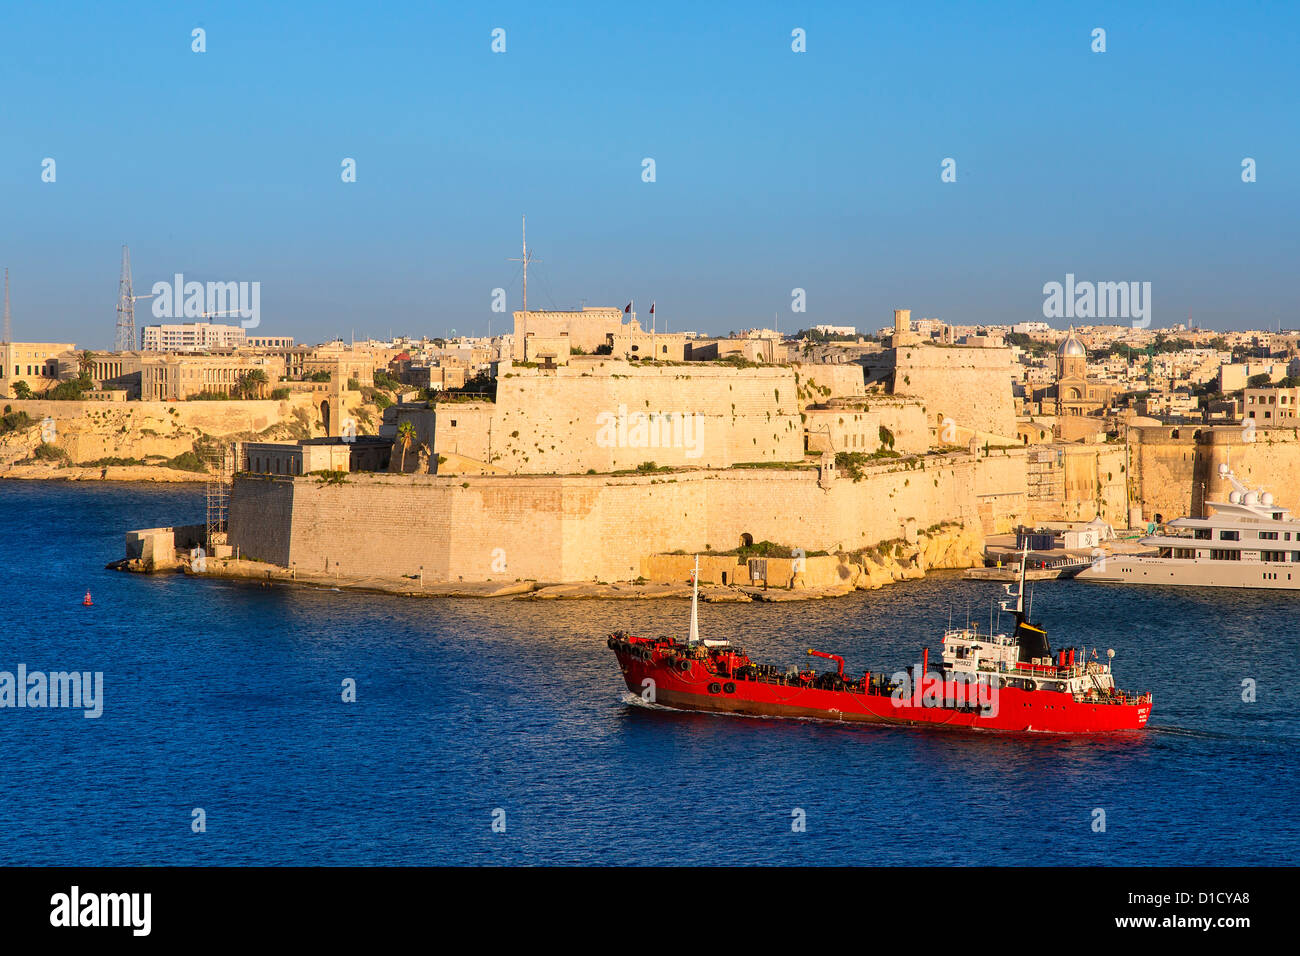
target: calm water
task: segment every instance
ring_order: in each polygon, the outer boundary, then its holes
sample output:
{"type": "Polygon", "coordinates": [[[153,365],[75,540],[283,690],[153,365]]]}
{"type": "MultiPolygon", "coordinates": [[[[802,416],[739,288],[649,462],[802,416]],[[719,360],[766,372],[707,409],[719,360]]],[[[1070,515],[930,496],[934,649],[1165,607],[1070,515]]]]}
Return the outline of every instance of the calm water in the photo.
{"type": "MultiPolygon", "coordinates": [[[[689,612],[685,602],[432,601],[113,573],[103,565],[121,555],[123,529],[202,520],[202,490],[0,482],[1,669],[104,671],[104,715],[93,721],[72,710],[0,710],[0,864],[424,864],[429,863],[1242,864],[1295,862],[1300,842],[1293,791],[1300,733],[1292,658],[1298,595],[1109,588],[1073,583],[1039,584],[1034,615],[1045,620],[1055,644],[1114,647],[1120,684],[1156,694],[1152,732],[1135,739],[1014,738],[745,718],[681,715],[631,706],[604,636],[622,626],[653,634],[681,628],[689,612]],[[1258,702],[1241,702],[1242,678],[1258,681],[1258,702]],[[191,833],[191,810],[206,810],[207,833],[191,833]],[[341,702],[343,679],[357,680],[358,702],[341,702]],[[806,812],[806,833],[791,832],[793,808],[806,812]],[[505,810],[506,833],[490,830],[496,808],[505,810]],[[1106,833],[1091,829],[1096,807],[1106,812],[1106,833]],[[88,587],[96,606],[80,606],[88,587]]],[[[740,639],[757,659],[792,664],[807,645],[842,652],[853,670],[909,665],[949,620],[986,619],[995,587],[937,574],[928,580],[838,600],[789,605],[702,606],[701,627],[710,636],[740,639]]]]}

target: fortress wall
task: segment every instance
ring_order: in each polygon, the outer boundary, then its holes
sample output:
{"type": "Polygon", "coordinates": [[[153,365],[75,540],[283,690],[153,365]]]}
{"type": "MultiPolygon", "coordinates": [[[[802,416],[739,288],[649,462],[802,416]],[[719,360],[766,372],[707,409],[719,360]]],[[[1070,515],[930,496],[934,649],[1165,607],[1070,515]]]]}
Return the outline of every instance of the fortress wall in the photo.
{"type": "Polygon", "coordinates": [[[903,347],[893,350],[894,360],[893,392],[898,395],[911,395],[922,399],[931,426],[941,426],[944,419],[950,416],[958,426],[1016,440],[1016,416],[1011,387],[1013,367],[1010,349],[925,345],[903,347]]]}
{"type": "MultiPolygon", "coordinates": [[[[1021,448],[1006,449],[991,449],[986,456],[981,449],[978,453],[978,466],[974,470],[974,494],[980,523],[985,534],[1007,534],[1028,517],[1029,507],[1025,467],[1025,450],[1021,448]]],[[[949,458],[961,458],[959,454],[949,458]]]]}
{"type": "Polygon", "coordinates": [[[1166,520],[1193,513],[1193,474],[1197,470],[1198,442],[1192,437],[1197,429],[1185,427],[1177,428],[1130,428],[1130,458],[1134,484],[1135,504],[1141,504],[1144,520],[1151,520],[1158,513],[1166,520]],[[1175,431],[1181,436],[1173,439],[1175,431]]]}
{"type": "Polygon", "coordinates": [[[800,389],[801,398],[809,402],[819,402],[834,398],[853,398],[865,394],[865,378],[863,366],[853,363],[840,364],[796,364],[792,366],[800,389]]]}
{"type": "Polygon", "coordinates": [[[806,409],[804,426],[808,434],[808,451],[859,452],[869,454],[888,447],[901,454],[918,454],[926,452],[931,447],[930,432],[921,403],[916,398],[874,397],[863,400],[866,407],[838,406],[806,409]],[[895,439],[892,446],[883,445],[880,439],[880,427],[888,429],[895,439]]]}
{"type": "MultiPolygon", "coordinates": [[[[489,428],[476,422],[477,435],[461,432],[455,453],[486,461],[490,441],[491,461],[516,474],[576,474],[634,469],[646,461],[669,466],[726,467],[738,462],[803,460],[803,435],[793,374],[789,368],[738,369],[707,365],[640,366],[614,361],[581,361],[545,374],[524,368],[500,377],[489,428]],[[670,416],[645,422],[641,416],[670,416]]],[[[455,405],[438,408],[440,419],[459,419],[455,405]]],[[[440,444],[451,441],[442,422],[437,425],[440,444]]]]}
{"type": "MultiPolygon", "coordinates": [[[[811,551],[859,550],[939,523],[978,521],[977,475],[984,465],[964,454],[925,461],[924,468],[894,461],[871,469],[859,483],[841,474],[827,490],[819,486],[816,469],[698,471],[659,475],[539,477],[501,476],[467,478],[413,475],[354,474],[340,486],[305,477],[258,483],[260,479],[238,478],[232,505],[231,542],[249,556],[321,571],[327,561],[345,575],[397,577],[416,574],[422,564],[427,582],[533,579],[542,581],[629,580],[639,576],[643,557],[657,552],[734,549],[744,534],[811,551]]],[[[984,477],[985,485],[998,483],[998,477],[984,477]]]]}
{"type": "Polygon", "coordinates": [[[259,476],[236,478],[234,492],[240,506],[230,508],[228,524],[229,543],[240,547],[240,557],[288,567],[293,559],[290,538],[295,525],[294,516],[295,482],[289,478],[259,476]]]}
{"type": "Polygon", "coordinates": [[[1063,466],[1064,499],[1056,504],[1056,515],[1043,515],[1045,520],[1089,521],[1099,516],[1116,527],[1127,527],[1128,511],[1126,496],[1125,451],[1123,445],[1066,445],[1063,466]]]}
{"type": "Polygon", "coordinates": [[[1219,464],[1228,463],[1239,479],[1250,485],[1271,491],[1282,506],[1300,510],[1300,428],[1256,428],[1253,442],[1240,426],[1197,427],[1193,426],[1165,427],[1150,426],[1130,430],[1131,454],[1136,500],[1142,503],[1144,520],[1153,520],[1158,513],[1166,520],[1185,515],[1202,515],[1204,499],[1223,499],[1233,489],[1218,473],[1219,464]]]}

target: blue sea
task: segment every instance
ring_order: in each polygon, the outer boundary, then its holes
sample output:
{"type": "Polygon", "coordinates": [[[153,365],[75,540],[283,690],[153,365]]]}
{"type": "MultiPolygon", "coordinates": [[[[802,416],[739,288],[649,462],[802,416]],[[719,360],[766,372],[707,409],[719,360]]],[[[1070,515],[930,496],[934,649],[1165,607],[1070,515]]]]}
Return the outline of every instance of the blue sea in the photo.
{"type": "MultiPolygon", "coordinates": [[[[1128,590],[1071,582],[1039,583],[1033,606],[1055,644],[1115,649],[1119,684],[1155,693],[1152,726],[1145,735],[1105,739],[1000,736],[665,712],[632,704],[604,637],[615,628],[650,634],[684,630],[690,609],[684,601],[568,602],[415,599],[108,571],[127,529],[202,521],[202,487],[0,482],[1,671],[102,671],[103,716],[90,720],[74,709],[0,709],[0,864],[320,864],[1048,864],[1290,864],[1300,850],[1295,794],[1300,703],[1291,659],[1300,594],[1166,589],[1128,590]],[[356,681],[356,702],[342,700],[347,680],[356,681]],[[1256,700],[1242,700],[1245,680],[1255,681],[1256,700]]],[[[853,671],[909,666],[949,622],[986,621],[999,587],[940,572],[922,581],[815,603],[701,606],[701,631],[741,642],[756,660],[799,663],[807,646],[840,653],[853,671]]]]}

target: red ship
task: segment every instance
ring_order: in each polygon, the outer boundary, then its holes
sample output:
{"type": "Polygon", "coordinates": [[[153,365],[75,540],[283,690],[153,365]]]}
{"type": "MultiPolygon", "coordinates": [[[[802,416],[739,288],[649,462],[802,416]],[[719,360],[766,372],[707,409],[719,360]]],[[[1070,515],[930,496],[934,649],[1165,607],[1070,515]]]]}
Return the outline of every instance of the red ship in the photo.
{"type": "Polygon", "coordinates": [[[846,674],[842,656],[809,649],[807,654],[835,662],[835,671],[783,669],[753,662],[741,648],[725,640],[698,640],[698,558],[694,578],[689,639],[643,638],[619,632],[608,637],[630,691],[647,702],[676,709],[759,716],[793,717],[997,731],[1085,734],[1140,731],[1146,726],[1152,709],[1151,693],[1133,694],[1116,689],[1109,659],[1105,664],[1074,647],[1052,653],[1044,628],[1030,623],[1024,609],[1025,557],[1022,553],[1018,591],[1006,588],[1016,605],[1002,604],[1016,615],[1013,633],[981,633],[978,628],[950,629],[944,633],[941,669],[931,674],[927,647],[918,666],[891,674],[865,672],[860,678],[846,674]]]}

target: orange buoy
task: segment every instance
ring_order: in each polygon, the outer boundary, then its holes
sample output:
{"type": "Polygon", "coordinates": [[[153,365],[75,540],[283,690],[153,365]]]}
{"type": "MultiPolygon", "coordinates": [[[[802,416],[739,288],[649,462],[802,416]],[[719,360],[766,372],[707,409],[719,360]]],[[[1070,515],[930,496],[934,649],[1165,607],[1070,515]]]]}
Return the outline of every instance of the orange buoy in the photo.
{"type": "Polygon", "coordinates": [[[93,606],[93,602],[90,590],[88,590],[85,595],[83,601],[83,606],[93,606]]]}

